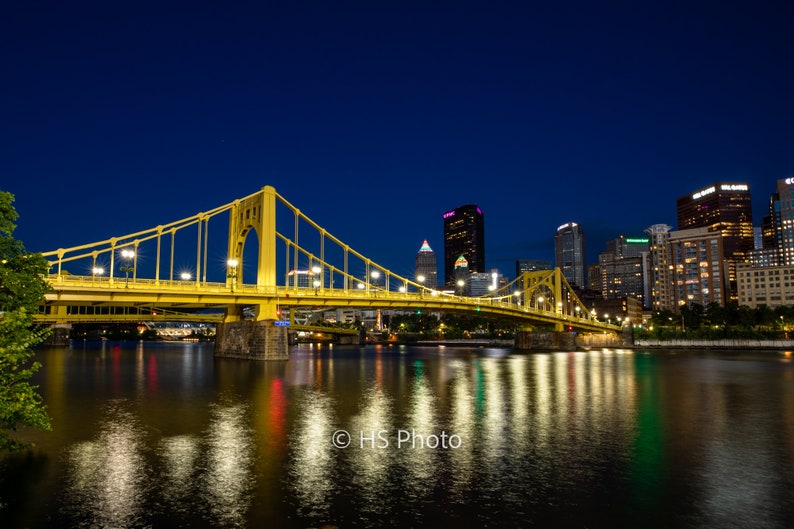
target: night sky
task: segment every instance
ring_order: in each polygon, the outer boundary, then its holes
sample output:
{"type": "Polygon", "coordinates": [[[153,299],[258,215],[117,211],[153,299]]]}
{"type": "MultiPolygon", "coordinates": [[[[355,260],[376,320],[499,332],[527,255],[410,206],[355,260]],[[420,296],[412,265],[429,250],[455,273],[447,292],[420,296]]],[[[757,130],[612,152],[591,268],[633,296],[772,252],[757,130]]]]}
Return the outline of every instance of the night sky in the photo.
{"type": "Polygon", "coordinates": [[[636,236],[653,223],[676,225],[676,198],[717,181],[749,181],[757,225],[778,179],[794,175],[794,9],[791,2],[300,2],[6,2],[0,13],[0,189],[14,193],[20,218],[16,234],[31,251],[44,251],[105,239],[186,217],[271,186],[315,221],[360,252],[400,274],[412,276],[416,252],[427,238],[443,271],[442,212],[472,202],[485,211],[487,264],[513,277],[516,259],[553,259],[553,236],[558,226],[573,219],[585,228],[589,262],[595,262],[606,240],[622,235],[636,236]]]}

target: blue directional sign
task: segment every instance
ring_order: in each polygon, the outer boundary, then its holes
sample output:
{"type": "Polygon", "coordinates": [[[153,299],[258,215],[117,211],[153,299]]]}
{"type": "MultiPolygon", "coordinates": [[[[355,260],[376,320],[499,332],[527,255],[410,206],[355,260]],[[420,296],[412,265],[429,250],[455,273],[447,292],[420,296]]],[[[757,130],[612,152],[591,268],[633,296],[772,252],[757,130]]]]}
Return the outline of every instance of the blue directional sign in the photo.
{"type": "Polygon", "coordinates": [[[277,320],[275,321],[274,322],[274,326],[290,326],[290,322],[289,321],[285,321],[277,320]]]}

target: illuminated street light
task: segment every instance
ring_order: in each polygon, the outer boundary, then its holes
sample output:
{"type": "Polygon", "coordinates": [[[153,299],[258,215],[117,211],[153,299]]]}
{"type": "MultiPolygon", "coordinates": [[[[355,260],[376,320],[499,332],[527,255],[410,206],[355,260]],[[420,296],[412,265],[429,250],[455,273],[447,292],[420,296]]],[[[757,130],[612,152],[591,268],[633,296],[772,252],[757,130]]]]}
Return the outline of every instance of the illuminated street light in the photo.
{"type": "Polygon", "coordinates": [[[463,289],[465,285],[465,281],[461,279],[459,279],[456,283],[458,287],[458,291],[459,295],[463,296],[463,289]]]}
{"type": "Polygon", "coordinates": [[[543,310],[544,297],[542,296],[538,296],[537,300],[537,304],[536,308],[540,309],[538,310],[543,310]]]}
{"type": "Polygon", "coordinates": [[[237,268],[240,262],[236,259],[232,258],[227,261],[227,265],[229,266],[229,270],[227,274],[227,278],[231,279],[231,292],[234,292],[235,288],[236,281],[238,277],[237,268]]]}
{"type": "Polygon", "coordinates": [[[93,267],[92,270],[92,284],[98,275],[100,276],[104,274],[104,269],[100,267],[93,267]]]}
{"type": "Polygon", "coordinates": [[[180,278],[184,281],[189,281],[191,278],[191,274],[187,272],[184,272],[180,274],[180,278]]]}
{"type": "Polygon", "coordinates": [[[129,282],[129,273],[135,270],[131,263],[135,256],[135,251],[124,247],[121,252],[121,256],[126,260],[127,264],[120,267],[120,271],[125,272],[126,275],[125,280],[125,288],[128,288],[129,282]]]}
{"type": "Polygon", "coordinates": [[[517,305],[520,305],[521,291],[517,290],[516,290],[513,295],[515,296],[517,305]]]}
{"type": "Polygon", "coordinates": [[[420,293],[420,297],[423,297],[424,283],[426,279],[425,276],[420,274],[416,277],[416,281],[420,284],[419,293],[420,293]]]}

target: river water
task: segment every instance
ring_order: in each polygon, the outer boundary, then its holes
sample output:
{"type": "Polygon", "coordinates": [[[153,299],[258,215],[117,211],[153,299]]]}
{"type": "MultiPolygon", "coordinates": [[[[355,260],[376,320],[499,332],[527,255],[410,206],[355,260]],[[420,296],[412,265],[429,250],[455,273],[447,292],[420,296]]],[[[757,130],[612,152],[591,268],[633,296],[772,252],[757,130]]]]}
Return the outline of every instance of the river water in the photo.
{"type": "Polygon", "coordinates": [[[296,346],[288,362],[254,362],[214,358],[209,344],[79,342],[68,348],[44,348],[36,354],[45,367],[35,376],[53,419],[53,432],[23,432],[36,446],[29,452],[0,458],[0,525],[11,528],[188,527],[243,527],[306,528],[332,524],[341,528],[480,527],[791,527],[794,519],[794,362],[782,352],[649,352],[624,350],[524,354],[509,349],[387,346],[296,346]]]}

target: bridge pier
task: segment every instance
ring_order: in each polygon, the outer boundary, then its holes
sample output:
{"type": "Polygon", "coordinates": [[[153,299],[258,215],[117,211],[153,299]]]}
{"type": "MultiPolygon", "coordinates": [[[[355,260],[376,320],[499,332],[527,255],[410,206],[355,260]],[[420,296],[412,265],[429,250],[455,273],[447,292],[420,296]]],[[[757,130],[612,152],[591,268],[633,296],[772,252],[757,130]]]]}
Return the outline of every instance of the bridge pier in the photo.
{"type": "Polygon", "coordinates": [[[522,350],[539,350],[572,351],[578,348],[598,348],[631,346],[625,341],[624,336],[614,333],[593,333],[555,332],[543,331],[539,332],[519,331],[516,335],[514,348],[522,350]]]}
{"type": "Polygon", "coordinates": [[[217,324],[214,354],[216,357],[249,359],[254,360],[287,360],[289,356],[288,352],[289,346],[287,327],[278,327],[274,325],[274,320],[264,320],[254,321],[247,320],[226,322],[217,324]]]}
{"type": "Polygon", "coordinates": [[[70,333],[72,326],[71,324],[61,324],[55,324],[51,326],[51,332],[44,342],[46,345],[57,346],[70,346],[70,333]]]}

